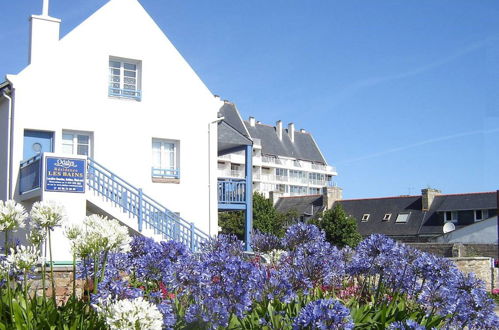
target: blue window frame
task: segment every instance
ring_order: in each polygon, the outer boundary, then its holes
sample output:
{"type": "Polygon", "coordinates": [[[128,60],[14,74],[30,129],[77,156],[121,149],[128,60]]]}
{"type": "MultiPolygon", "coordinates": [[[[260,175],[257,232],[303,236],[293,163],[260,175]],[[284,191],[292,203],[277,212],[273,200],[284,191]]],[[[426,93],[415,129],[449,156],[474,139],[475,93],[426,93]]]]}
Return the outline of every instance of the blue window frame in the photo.
{"type": "Polygon", "coordinates": [[[152,144],[152,178],[174,178],[178,179],[180,177],[179,160],[179,142],[170,140],[153,139],[152,144]]]}
{"type": "Polygon", "coordinates": [[[114,58],[110,58],[109,63],[109,96],[134,99],[140,102],[142,94],[140,88],[140,80],[141,76],[140,67],[140,61],[122,59],[114,58]]]}

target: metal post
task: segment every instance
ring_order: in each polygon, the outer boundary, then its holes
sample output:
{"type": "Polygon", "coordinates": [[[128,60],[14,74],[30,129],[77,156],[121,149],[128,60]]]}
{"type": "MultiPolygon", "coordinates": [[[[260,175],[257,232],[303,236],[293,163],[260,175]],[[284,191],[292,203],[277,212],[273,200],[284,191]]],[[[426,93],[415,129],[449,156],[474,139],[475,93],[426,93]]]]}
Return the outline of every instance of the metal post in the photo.
{"type": "Polygon", "coordinates": [[[193,253],[195,250],[195,226],[193,222],[191,222],[190,225],[190,248],[193,253]]]}
{"type": "Polygon", "coordinates": [[[138,189],[139,202],[138,211],[138,228],[139,232],[142,232],[143,218],[143,211],[142,207],[143,199],[143,194],[142,189],[138,189]]]}
{"type": "Polygon", "coordinates": [[[245,173],[246,177],[245,198],[246,207],[245,212],[245,251],[251,251],[251,236],[252,226],[253,210],[252,195],[253,191],[252,186],[252,162],[253,146],[251,145],[247,145],[245,153],[245,173]]]}

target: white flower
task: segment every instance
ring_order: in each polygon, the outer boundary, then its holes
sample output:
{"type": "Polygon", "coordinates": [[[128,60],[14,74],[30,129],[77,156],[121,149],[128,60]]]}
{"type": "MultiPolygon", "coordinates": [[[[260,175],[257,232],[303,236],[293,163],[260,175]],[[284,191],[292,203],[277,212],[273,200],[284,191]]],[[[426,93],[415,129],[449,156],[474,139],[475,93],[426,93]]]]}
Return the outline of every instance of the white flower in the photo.
{"type": "Polygon", "coordinates": [[[275,264],[280,261],[281,258],[286,252],[287,251],[274,249],[266,254],[264,254],[262,255],[266,261],[272,264],[275,264]]]}
{"type": "Polygon", "coordinates": [[[73,225],[66,227],[65,232],[66,237],[73,242],[73,252],[83,258],[103,251],[118,252],[128,252],[130,248],[129,245],[131,238],[128,234],[128,229],[124,226],[120,225],[118,221],[96,215],[86,216],[81,226],[73,225]]]}
{"type": "Polygon", "coordinates": [[[27,217],[27,214],[24,207],[12,200],[6,201],[7,202],[0,201],[0,231],[14,231],[25,226],[25,221],[27,217]]]}
{"type": "Polygon", "coordinates": [[[19,270],[28,270],[32,268],[38,264],[43,262],[43,258],[39,254],[36,248],[32,246],[27,247],[25,246],[19,246],[14,249],[11,248],[11,253],[7,257],[7,261],[14,267],[19,270]]]}
{"type": "Polygon", "coordinates": [[[46,228],[50,230],[57,226],[60,226],[66,218],[66,213],[65,208],[61,205],[53,201],[42,201],[34,203],[30,213],[31,218],[35,223],[37,225],[43,228],[46,228]]]}
{"type": "Polygon", "coordinates": [[[5,279],[9,276],[11,264],[5,259],[1,259],[0,262],[0,280],[5,279]]]}
{"type": "Polygon", "coordinates": [[[143,330],[162,329],[163,317],[161,313],[155,305],[146,301],[141,297],[131,300],[129,299],[121,300],[102,306],[95,306],[99,314],[104,317],[107,325],[113,330],[132,330],[139,329],[143,330]]]}
{"type": "Polygon", "coordinates": [[[35,246],[39,246],[43,241],[45,241],[47,230],[44,228],[36,226],[37,227],[32,227],[29,232],[26,236],[27,240],[35,246]]]}

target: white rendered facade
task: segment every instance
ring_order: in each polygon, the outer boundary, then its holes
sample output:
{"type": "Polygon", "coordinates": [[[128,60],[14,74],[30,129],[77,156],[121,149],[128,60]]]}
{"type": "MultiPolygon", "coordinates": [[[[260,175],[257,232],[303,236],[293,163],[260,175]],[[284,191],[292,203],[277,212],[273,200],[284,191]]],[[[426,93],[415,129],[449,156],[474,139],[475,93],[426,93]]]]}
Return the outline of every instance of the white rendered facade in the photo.
{"type": "MultiPolygon", "coordinates": [[[[59,40],[59,20],[48,16],[48,12],[31,18],[30,64],[17,75],[8,75],[6,80],[9,85],[0,96],[0,200],[12,198],[23,202],[28,210],[34,201],[48,198],[70,203],[73,221],[81,220],[90,210],[85,206],[93,198],[88,190],[84,194],[52,193],[42,192],[28,197],[19,195],[19,164],[23,161],[26,148],[39,148],[39,146],[25,146],[27,132],[43,132],[52,136],[50,151],[59,156],[90,157],[144,192],[209,235],[214,235],[218,232],[217,207],[217,112],[221,105],[171,43],[137,0],[111,0],[64,37],[59,40]]],[[[67,243],[61,237],[55,250],[60,251],[59,260],[69,260],[67,243]]],[[[103,206],[102,213],[115,215],[113,209],[103,206]]]]}
{"type": "MultiPolygon", "coordinates": [[[[324,187],[333,186],[333,177],[337,175],[336,169],[324,162],[320,162],[275,154],[266,154],[261,146],[265,142],[258,138],[252,137],[253,141],[253,191],[258,192],[269,198],[269,192],[274,192],[279,196],[292,196],[315,195],[322,194],[324,187]]],[[[244,177],[244,155],[242,151],[218,157],[218,177],[239,178],[244,177]]],[[[245,125],[257,125],[252,117],[245,125]]],[[[289,130],[294,129],[291,123],[287,130],[285,130],[280,134],[288,134],[289,130]]],[[[275,128],[276,132],[279,130],[279,121],[275,128]]],[[[294,133],[302,133],[310,134],[302,130],[294,133]]]]}

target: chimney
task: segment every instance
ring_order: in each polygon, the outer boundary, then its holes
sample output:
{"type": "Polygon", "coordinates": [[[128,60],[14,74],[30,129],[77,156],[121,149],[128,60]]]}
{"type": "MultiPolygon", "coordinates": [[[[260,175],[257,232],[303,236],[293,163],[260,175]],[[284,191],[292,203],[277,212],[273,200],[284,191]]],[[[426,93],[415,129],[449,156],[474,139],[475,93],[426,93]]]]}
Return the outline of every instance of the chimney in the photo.
{"type": "Polygon", "coordinates": [[[335,186],[331,187],[324,187],[323,190],[323,203],[326,209],[327,210],[331,209],[336,201],[342,200],[343,199],[342,192],[342,188],[335,186]]]}
{"type": "Polygon", "coordinates": [[[440,190],[429,188],[425,188],[427,189],[422,189],[421,194],[422,192],[422,210],[427,212],[430,208],[435,197],[436,196],[441,194],[440,190]]]}
{"type": "Polygon", "coordinates": [[[300,129],[301,134],[302,133],[306,133],[306,130],[302,128],[303,129],[300,129]]]}
{"type": "Polygon", "coordinates": [[[249,118],[249,122],[251,127],[255,127],[255,117],[250,116],[249,118]]]}
{"type": "Polygon", "coordinates": [[[288,126],[288,134],[291,140],[291,142],[295,143],[294,142],[294,139],[295,127],[294,123],[289,123],[288,126]]]}
{"type": "Polygon", "coordinates": [[[279,139],[280,140],[282,141],[282,121],[280,120],[279,119],[276,123],[276,132],[279,139]]]}
{"type": "Polygon", "coordinates": [[[269,194],[269,199],[272,203],[273,206],[275,206],[278,201],[282,196],[283,194],[281,192],[275,191],[270,191],[269,194]]]}
{"type": "Polygon", "coordinates": [[[52,52],[60,38],[60,26],[61,20],[56,18],[51,17],[48,15],[49,7],[49,0],[43,0],[43,4],[42,15],[32,15],[30,19],[30,34],[29,57],[29,64],[34,63],[51,55],[52,52]]]}

